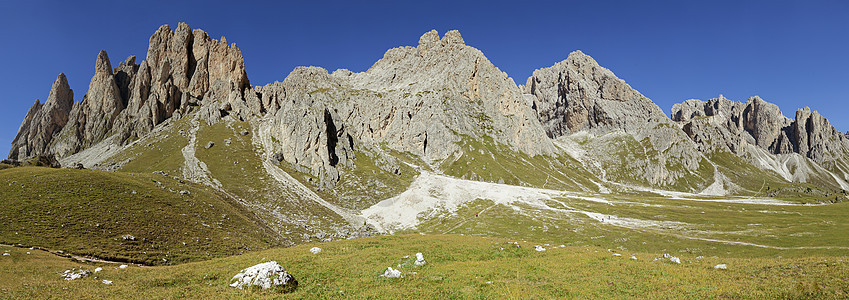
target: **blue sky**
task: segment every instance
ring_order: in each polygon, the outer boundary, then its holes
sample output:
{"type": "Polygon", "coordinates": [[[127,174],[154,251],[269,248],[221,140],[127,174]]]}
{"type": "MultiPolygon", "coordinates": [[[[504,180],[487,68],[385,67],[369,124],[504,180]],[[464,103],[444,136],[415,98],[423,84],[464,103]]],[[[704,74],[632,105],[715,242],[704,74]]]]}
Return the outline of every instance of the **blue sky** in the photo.
{"type": "Polygon", "coordinates": [[[186,22],[193,28],[202,28],[215,38],[225,37],[243,50],[249,79],[254,86],[282,80],[296,66],[313,65],[332,70],[343,67],[355,71],[364,71],[390,48],[407,45],[415,46],[421,34],[434,28],[441,33],[458,28],[467,44],[478,48],[497,66],[522,85],[534,69],[546,67],[564,59],[571,51],[581,49],[659,105],[668,114],[672,105],[690,98],[707,99],[723,94],[732,100],[743,101],[754,94],[779,105],[786,116],[794,117],[796,109],[807,106],[820,111],[843,133],[849,129],[849,1],[500,1],[478,2],[440,1],[306,1],[270,3],[243,1],[1,1],[0,6],[0,100],[0,156],[5,157],[23,117],[35,99],[45,100],[55,76],[64,71],[74,91],[76,101],[81,101],[94,71],[95,59],[100,48],[107,51],[114,66],[128,56],[145,57],[149,37],[160,25],[186,22]]]}

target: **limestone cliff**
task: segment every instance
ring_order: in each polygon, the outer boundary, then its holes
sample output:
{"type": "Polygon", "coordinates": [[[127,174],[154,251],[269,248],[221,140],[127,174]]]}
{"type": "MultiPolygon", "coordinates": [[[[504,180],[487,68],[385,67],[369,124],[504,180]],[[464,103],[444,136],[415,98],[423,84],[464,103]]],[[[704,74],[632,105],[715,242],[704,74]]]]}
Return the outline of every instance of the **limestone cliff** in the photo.
{"type": "Polygon", "coordinates": [[[28,112],[14,140],[13,140],[9,158],[17,160],[24,160],[47,152],[47,147],[53,139],[56,134],[67,124],[73,104],[73,92],[68,84],[67,79],[64,73],[59,73],[50,90],[47,100],[43,105],[38,99],[28,112]]]}
{"type": "Polygon", "coordinates": [[[564,60],[550,67],[536,70],[524,86],[524,92],[532,96],[533,107],[548,136],[552,138],[557,138],[583,132],[598,136],[614,132],[623,132],[637,142],[647,141],[648,145],[626,150],[658,154],[639,160],[618,161],[618,152],[626,145],[618,142],[613,149],[596,149],[594,159],[609,161],[608,168],[615,168],[622,172],[634,174],[650,184],[670,185],[699,168],[702,158],[693,144],[681,130],[671,122],[657,105],[617,77],[609,70],[600,66],[594,59],[580,51],[574,51],[564,60]]]}
{"type": "Polygon", "coordinates": [[[824,163],[841,158],[849,151],[849,139],[843,134],[835,129],[823,116],[807,107],[798,110],[794,119],[786,118],[775,104],[769,103],[756,96],[750,98],[745,103],[731,101],[721,95],[708,101],[690,100],[680,104],[675,104],[672,109],[672,119],[682,124],[685,131],[704,151],[725,149],[735,153],[740,153],[741,146],[745,144],[755,145],[774,154],[782,154],[797,153],[809,158],[818,163],[824,163]]]}

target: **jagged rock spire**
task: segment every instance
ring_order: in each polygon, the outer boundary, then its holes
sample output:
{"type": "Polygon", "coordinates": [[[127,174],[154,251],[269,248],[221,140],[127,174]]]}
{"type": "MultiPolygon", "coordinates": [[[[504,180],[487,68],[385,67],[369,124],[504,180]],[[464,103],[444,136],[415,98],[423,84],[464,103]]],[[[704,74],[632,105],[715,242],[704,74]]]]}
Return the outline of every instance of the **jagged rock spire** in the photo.
{"type": "Polygon", "coordinates": [[[53,83],[46,102],[43,105],[38,99],[28,112],[14,140],[13,140],[9,158],[19,160],[23,160],[47,152],[47,147],[54,137],[68,121],[69,116],[73,103],[73,92],[68,84],[67,79],[64,73],[60,73],[53,83]]]}

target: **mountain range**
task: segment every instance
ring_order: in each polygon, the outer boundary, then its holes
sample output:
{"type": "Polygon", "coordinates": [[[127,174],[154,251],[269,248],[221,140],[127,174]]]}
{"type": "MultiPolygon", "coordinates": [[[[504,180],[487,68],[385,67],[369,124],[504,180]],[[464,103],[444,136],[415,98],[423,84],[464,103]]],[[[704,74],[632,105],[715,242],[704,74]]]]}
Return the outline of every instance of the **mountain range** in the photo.
{"type": "Polygon", "coordinates": [[[476,182],[515,187],[600,194],[677,193],[706,196],[789,197],[803,195],[827,198],[849,191],[849,137],[835,129],[820,113],[807,107],[797,110],[793,119],[785,117],[778,107],[756,96],[740,103],[721,96],[707,101],[692,99],[672,106],[670,119],[660,107],[581,51],[571,52],[565,60],[538,70],[520,85],[490,62],[481,51],[466,44],[458,31],[424,33],[416,45],[390,49],[364,73],[299,66],[280,82],[258,86],[250,83],[241,50],[223,37],[217,41],[202,30],[180,23],[175,30],[164,24],[150,37],[147,55],[139,64],[133,55],[113,67],[105,50],[98,53],[88,90],[78,103],[63,73],[58,75],[45,102],[38,101],[29,109],[12,144],[8,165],[51,160],[64,167],[135,173],[154,173],[199,184],[238,202],[281,237],[292,242],[349,238],[380,231],[401,230],[433,218],[445,204],[419,205],[416,199],[434,197],[443,200],[464,197],[431,190],[413,193],[424,184],[444,180],[465,180],[470,187],[476,182]],[[412,214],[413,222],[400,220],[412,214]]]}

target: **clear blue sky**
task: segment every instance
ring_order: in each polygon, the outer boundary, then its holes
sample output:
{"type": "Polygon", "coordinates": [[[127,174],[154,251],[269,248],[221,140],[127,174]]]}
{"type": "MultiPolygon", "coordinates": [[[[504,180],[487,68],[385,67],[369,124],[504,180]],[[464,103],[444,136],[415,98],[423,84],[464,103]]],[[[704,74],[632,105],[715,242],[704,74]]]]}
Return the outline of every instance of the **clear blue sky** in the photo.
{"type": "Polygon", "coordinates": [[[296,1],[270,4],[246,1],[6,1],[0,3],[0,146],[0,157],[5,157],[24,115],[36,98],[45,100],[55,76],[64,71],[75,92],[75,101],[81,101],[94,71],[95,59],[100,48],[107,51],[114,66],[128,56],[145,57],[149,36],[161,25],[185,21],[193,28],[202,28],[216,39],[223,35],[243,49],[249,79],[254,86],[281,80],[296,66],[315,65],[331,70],[342,68],[363,72],[393,46],[416,45],[420,35],[433,28],[441,33],[458,28],[468,45],[478,48],[497,66],[521,85],[534,70],[562,60],[573,50],[581,49],[659,105],[668,114],[672,105],[690,98],[709,99],[721,93],[733,100],[744,101],[754,94],[779,105],[786,116],[793,117],[797,108],[808,106],[821,112],[841,131],[849,131],[849,1],[553,1],[549,2],[515,1],[463,2],[453,1],[296,1]]]}

